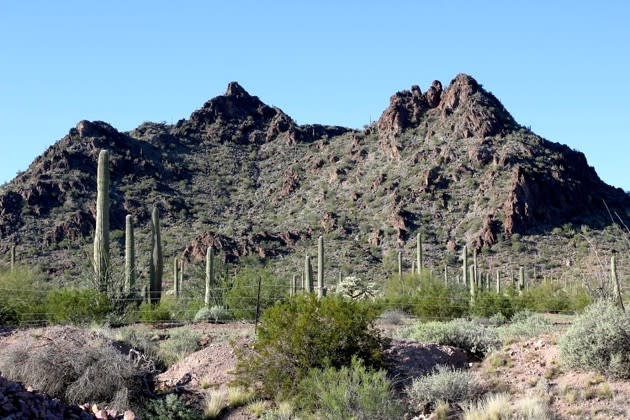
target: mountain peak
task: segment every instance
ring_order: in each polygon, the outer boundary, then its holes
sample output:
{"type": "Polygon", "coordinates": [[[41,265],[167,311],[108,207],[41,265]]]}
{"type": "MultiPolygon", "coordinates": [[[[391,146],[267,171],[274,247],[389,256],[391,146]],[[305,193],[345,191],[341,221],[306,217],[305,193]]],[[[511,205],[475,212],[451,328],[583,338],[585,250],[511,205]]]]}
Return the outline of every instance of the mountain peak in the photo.
{"type": "Polygon", "coordinates": [[[234,81],[233,81],[229,83],[228,84],[225,95],[227,97],[242,98],[251,96],[238,82],[234,81]]]}
{"type": "Polygon", "coordinates": [[[443,89],[441,81],[434,80],[424,95],[416,84],[411,89],[398,92],[390,98],[390,104],[379,119],[377,126],[381,133],[387,135],[397,135],[409,128],[415,128],[425,121],[425,116],[430,113],[438,117],[439,125],[449,132],[450,136],[458,138],[482,137],[504,134],[519,126],[513,118],[496,97],[483,89],[481,85],[472,77],[461,72],[451,82],[447,88],[443,89]]]}

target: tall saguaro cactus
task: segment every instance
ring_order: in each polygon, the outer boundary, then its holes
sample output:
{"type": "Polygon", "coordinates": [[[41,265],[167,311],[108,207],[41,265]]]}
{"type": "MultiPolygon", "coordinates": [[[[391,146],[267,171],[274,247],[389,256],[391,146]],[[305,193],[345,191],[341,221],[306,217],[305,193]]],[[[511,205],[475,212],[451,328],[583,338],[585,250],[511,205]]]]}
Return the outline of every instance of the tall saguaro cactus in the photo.
{"type": "Polygon", "coordinates": [[[16,255],[16,246],[14,245],[12,245],[10,251],[10,267],[12,273],[15,269],[16,255]]]}
{"type": "Polygon", "coordinates": [[[94,264],[95,276],[99,291],[103,292],[107,292],[109,280],[109,210],[110,206],[109,187],[110,182],[109,163],[109,152],[106,150],[101,150],[98,157],[97,180],[96,224],[94,242],[94,264]]]}
{"type": "Polygon", "coordinates": [[[325,260],[324,253],[324,240],[323,236],[319,236],[318,241],[318,267],[317,288],[318,288],[317,292],[319,299],[325,295],[324,272],[324,264],[325,260]]]}
{"type": "Polygon", "coordinates": [[[154,206],[152,212],[152,247],[150,273],[150,301],[152,304],[159,303],[161,297],[163,269],[163,261],[161,241],[159,215],[159,211],[156,205],[154,206]]]}
{"type": "Polygon", "coordinates": [[[462,277],[464,285],[468,285],[468,262],[467,247],[468,246],[464,245],[462,253],[462,273],[463,277],[462,277]]]}
{"type": "Polygon", "coordinates": [[[135,287],[135,249],[134,234],[133,219],[131,215],[127,215],[126,218],[125,243],[125,279],[124,290],[125,294],[130,293],[135,287]]]}
{"type": "Polygon", "coordinates": [[[399,279],[401,282],[403,278],[402,259],[402,253],[400,250],[398,253],[398,273],[399,279]]]}
{"type": "Polygon", "coordinates": [[[416,263],[417,273],[420,275],[424,267],[423,266],[423,250],[422,237],[421,233],[417,233],[416,238],[416,263]]]}
{"type": "Polygon", "coordinates": [[[210,304],[210,293],[211,285],[213,281],[214,273],[214,253],[212,245],[207,247],[206,258],[206,267],[205,290],[204,303],[207,308],[210,304]]]}
{"type": "Polygon", "coordinates": [[[525,273],[524,268],[525,267],[521,266],[519,268],[519,284],[518,286],[519,292],[520,295],[525,288],[525,273]]]}
{"type": "Polygon", "coordinates": [[[179,286],[179,262],[177,257],[174,258],[173,269],[173,292],[175,296],[175,298],[178,298],[180,293],[179,286]]]}
{"type": "Polygon", "coordinates": [[[304,273],[304,277],[305,291],[310,294],[313,290],[312,269],[310,257],[307,253],[305,259],[304,273]]]}

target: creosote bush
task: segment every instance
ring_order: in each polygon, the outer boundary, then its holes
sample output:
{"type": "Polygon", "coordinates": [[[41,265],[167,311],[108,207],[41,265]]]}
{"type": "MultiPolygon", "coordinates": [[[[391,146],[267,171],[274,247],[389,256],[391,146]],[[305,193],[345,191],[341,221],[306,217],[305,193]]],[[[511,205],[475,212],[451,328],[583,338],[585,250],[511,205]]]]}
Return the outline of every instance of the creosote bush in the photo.
{"type": "Polygon", "coordinates": [[[561,362],[569,368],[582,369],[591,369],[620,378],[630,378],[630,315],[607,301],[600,301],[586,308],[584,313],[577,317],[559,343],[561,362]]]}
{"type": "Polygon", "coordinates": [[[225,303],[236,320],[237,319],[254,320],[256,315],[256,307],[258,282],[259,276],[261,281],[260,302],[261,311],[269,307],[285,298],[287,294],[287,285],[265,268],[251,267],[245,267],[234,277],[232,285],[225,295],[225,303]]]}
{"type": "Polygon", "coordinates": [[[401,417],[402,409],[392,394],[392,385],[386,376],[386,372],[382,370],[368,370],[359,358],[353,357],[350,366],[344,366],[339,369],[332,368],[320,369],[310,369],[307,376],[300,382],[298,396],[294,399],[296,407],[307,412],[314,414],[316,418],[335,419],[380,419],[387,420],[401,417]]]}
{"type": "Polygon", "coordinates": [[[298,385],[311,368],[339,368],[350,365],[353,355],[362,360],[367,367],[380,367],[382,362],[381,348],[384,340],[374,324],[379,312],[369,304],[332,295],[319,299],[312,295],[299,295],[286,302],[275,305],[264,312],[258,330],[257,338],[251,349],[237,351],[238,361],[236,371],[237,382],[246,386],[257,385],[259,394],[264,397],[283,399],[292,396],[296,391],[298,385]]]}
{"type": "Polygon", "coordinates": [[[40,322],[45,320],[45,301],[48,290],[43,283],[34,273],[19,268],[12,271],[5,271],[0,273],[0,325],[17,325],[34,322],[40,322]]]}

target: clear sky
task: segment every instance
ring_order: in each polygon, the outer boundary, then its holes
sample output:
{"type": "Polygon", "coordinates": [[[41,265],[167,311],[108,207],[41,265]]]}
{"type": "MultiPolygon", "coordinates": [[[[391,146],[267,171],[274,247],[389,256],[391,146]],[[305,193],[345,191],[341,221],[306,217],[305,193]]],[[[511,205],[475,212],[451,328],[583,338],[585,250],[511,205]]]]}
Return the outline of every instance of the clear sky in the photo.
{"type": "Polygon", "coordinates": [[[279,106],[300,124],[317,122],[358,128],[378,118],[394,92],[418,84],[424,92],[434,78],[446,84],[459,72],[469,73],[498,97],[518,121],[546,138],[584,152],[604,181],[630,191],[630,2],[626,1],[395,1],[166,1],[160,0],[56,1],[0,0],[0,183],[10,179],[81,120],[105,120],[124,132],[145,121],[177,122],[215,95],[223,94],[228,81],[236,80],[269,105],[279,106]]]}

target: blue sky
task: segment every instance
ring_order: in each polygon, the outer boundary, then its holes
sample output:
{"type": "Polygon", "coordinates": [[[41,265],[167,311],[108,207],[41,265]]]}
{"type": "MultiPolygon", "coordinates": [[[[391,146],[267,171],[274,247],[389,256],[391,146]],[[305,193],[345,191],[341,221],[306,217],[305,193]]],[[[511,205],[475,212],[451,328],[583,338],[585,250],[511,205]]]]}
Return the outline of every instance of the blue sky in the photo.
{"type": "Polygon", "coordinates": [[[630,191],[630,129],[630,1],[539,1],[517,2],[485,1],[368,1],[157,1],[22,1],[0,0],[0,183],[10,179],[82,119],[107,121],[120,130],[129,130],[145,121],[177,122],[215,95],[223,94],[228,81],[236,80],[268,104],[279,106],[299,123],[323,123],[360,127],[379,117],[394,92],[417,84],[425,90],[435,78],[446,84],[459,72],[469,73],[497,96],[520,123],[551,140],[561,142],[585,153],[604,181],[630,191]]]}

